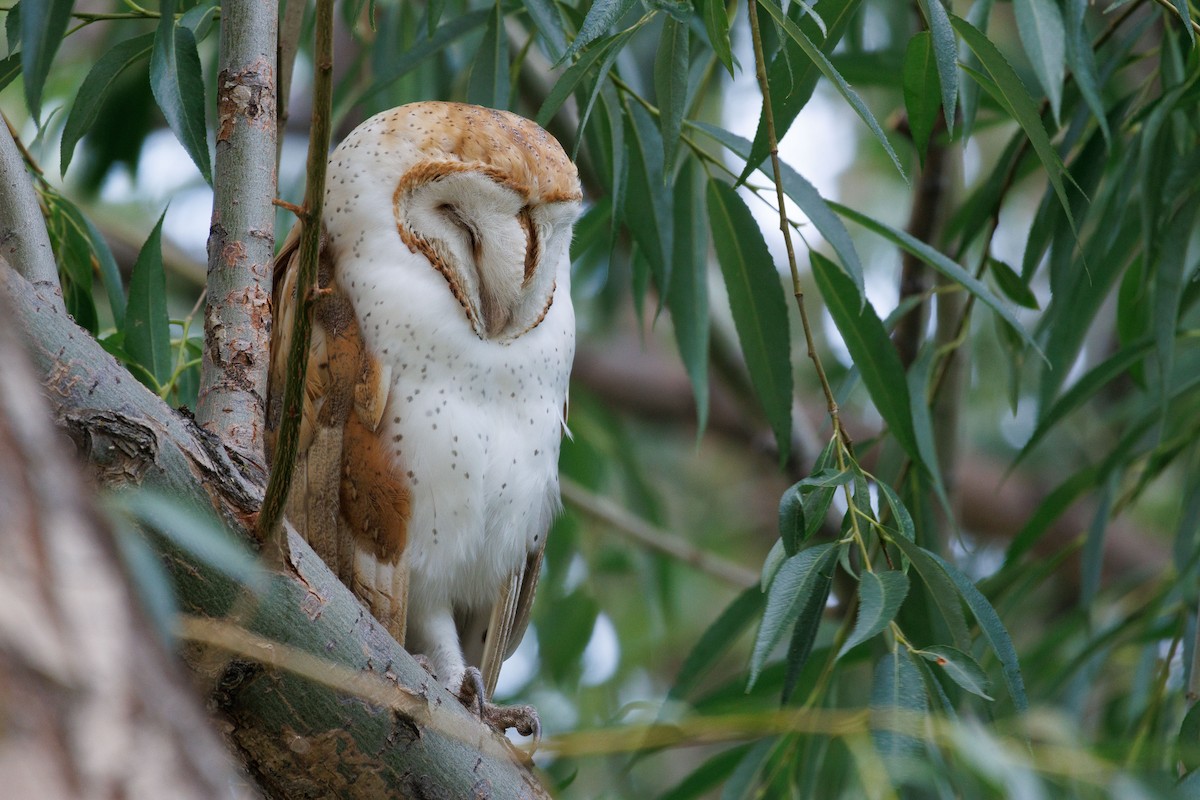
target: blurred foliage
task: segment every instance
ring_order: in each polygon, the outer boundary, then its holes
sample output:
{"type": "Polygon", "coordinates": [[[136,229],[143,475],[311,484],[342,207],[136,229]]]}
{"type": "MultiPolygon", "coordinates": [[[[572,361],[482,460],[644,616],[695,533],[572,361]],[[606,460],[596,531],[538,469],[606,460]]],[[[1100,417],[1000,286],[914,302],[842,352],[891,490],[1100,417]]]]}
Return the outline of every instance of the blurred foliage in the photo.
{"type": "MultiPolygon", "coordinates": [[[[575,385],[563,474],[699,549],[762,568],[760,586],[731,588],[685,563],[618,538],[616,523],[567,510],[552,535],[533,628],[518,660],[536,667],[510,694],[540,707],[548,734],[540,760],[562,797],[1144,797],[1200,795],[1200,713],[1194,710],[1200,495],[1197,229],[1200,189],[1200,71],[1192,0],[818,1],[631,0],[359,2],[341,3],[334,114],[340,132],[379,110],[418,99],[454,99],[513,109],[546,125],[579,161],[587,199],[572,251],[582,344],[601,351],[632,331],[653,352],[673,338],[703,429],[713,385],[735,399],[746,426],[770,431],[772,464],[761,458],[764,441],[696,434],[690,420],[648,422],[586,385],[575,385]],[[954,454],[989,453],[1049,491],[999,547],[956,524],[954,454]],[[793,128],[792,144],[832,113],[854,121],[856,156],[833,201],[771,150],[793,128]],[[1169,554],[1158,576],[1102,576],[1107,533],[1121,515],[1169,554]],[[722,106],[759,71],[770,95],[752,141],[733,134],[722,106]],[[902,221],[930,172],[943,185],[932,234],[918,235],[902,221]],[[841,413],[807,449],[795,404],[841,413]],[[1047,534],[1079,500],[1091,514],[1064,549],[1047,534]],[[905,359],[894,344],[904,316],[924,313],[905,359]],[[897,252],[923,280],[894,289],[897,252]],[[815,98],[836,109],[800,119],[815,98]],[[870,429],[870,438],[852,443],[845,428],[870,429]],[[1078,570],[1077,593],[1064,590],[1069,570],[1078,570]]],[[[23,2],[7,10],[0,104],[28,149],[70,312],[143,382],[178,406],[193,404],[198,387],[197,285],[168,294],[161,189],[137,169],[152,133],[169,127],[199,181],[208,181],[219,9],[213,2],[23,2]],[[139,255],[118,264],[105,185],[123,174],[136,182],[115,216],[144,221],[139,255]]],[[[290,142],[302,138],[310,18],[304,22],[279,196],[299,199],[290,142]]]]}

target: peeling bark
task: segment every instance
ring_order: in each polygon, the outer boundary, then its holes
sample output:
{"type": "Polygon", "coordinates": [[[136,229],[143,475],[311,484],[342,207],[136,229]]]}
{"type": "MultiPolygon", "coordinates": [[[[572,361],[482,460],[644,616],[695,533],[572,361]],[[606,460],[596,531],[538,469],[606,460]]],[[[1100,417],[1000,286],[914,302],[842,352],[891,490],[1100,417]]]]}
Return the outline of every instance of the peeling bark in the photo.
{"type": "Polygon", "coordinates": [[[256,0],[231,4],[222,13],[213,214],[208,245],[209,260],[201,382],[196,412],[197,422],[246,459],[264,465],[263,446],[267,364],[270,329],[270,285],[274,246],[274,216],[276,140],[275,77],[276,3],[256,0]]]}
{"type": "MultiPolygon", "coordinates": [[[[408,702],[418,699],[420,713],[371,698],[346,681],[318,680],[264,656],[256,660],[208,646],[191,660],[206,667],[217,707],[246,767],[271,797],[304,798],[454,797],[545,798],[549,796],[517,752],[470,713],[405,653],[299,536],[289,534],[291,561],[271,577],[269,589],[257,597],[183,552],[164,550],[164,562],[175,579],[181,607],[192,615],[217,618],[232,614],[234,623],[254,635],[323,661],[332,675],[349,674],[403,689],[408,702]],[[333,763],[328,755],[336,745],[338,757],[333,763]]],[[[181,413],[174,412],[137,381],[51,301],[53,295],[0,266],[0,290],[12,294],[14,326],[27,333],[27,346],[56,416],[107,485],[147,485],[202,505],[210,505],[249,542],[265,481],[261,469],[239,457],[181,413]]]]}

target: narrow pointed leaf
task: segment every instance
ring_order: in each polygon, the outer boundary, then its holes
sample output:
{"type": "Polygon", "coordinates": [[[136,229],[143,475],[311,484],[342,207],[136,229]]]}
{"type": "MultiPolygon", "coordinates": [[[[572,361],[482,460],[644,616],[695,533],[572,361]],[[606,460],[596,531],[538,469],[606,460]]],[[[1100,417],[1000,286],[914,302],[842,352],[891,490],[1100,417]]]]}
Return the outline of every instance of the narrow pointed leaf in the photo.
{"type": "Polygon", "coordinates": [[[1180,208],[1165,229],[1159,255],[1154,286],[1154,312],[1153,321],[1159,377],[1157,387],[1161,415],[1165,419],[1167,412],[1167,400],[1175,364],[1176,338],[1189,242],[1194,234],[1193,224],[1200,208],[1200,199],[1195,197],[1180,208]]]}
{"type": "Polygon", "coordinates": [[[680,138],[687,101],[689,54],[689,31],[687,25],[669,16],[664,23],[653,71],[656,98],[659,108],[659,121],[664,151],[663,180],[667,180],[673,169],[680,138]]]}
{"type": "Polygon", "coordinates": [[[578,33],[556,66],[565,62],[593,41],[605,35],[611,26],[619,20],[636,5],[637,0],[595,0],[588,11],[578,33]]]}
{"type": "Polygon", "coordinates": [[[154,36],[150,67],[151,88],[156,101],[172,131],[195,163],[207,183],[212,183],[211,164],[205,119],[205,90],[200,61],[193,32],[189,28],[175,23],[174,16],[175,3],[169,0],[163,3],[161,20],[154,36]]]}
{"type": "Polygon", "coordinates": [[[923,714],[928,710],[928,697],[924,681],[919,670],[906,649],[902,648],[885,656],[877,665],[873,677],[870,702],[872,729],[872,740],[879,753],[886,758],[904,757],[920,750],[920,741],[907,733],[912,723],[905,724],[908,720],[908,715],[923,714]]]}
{"type": "Polygon", "coordinates": [[[927,588],[930,596],[941,615],[951,635],[954,645],[964,650],[969,648],[970,640],[965,621],[960,593],[942,563],[930,552],[903,537],[896,537],[891,540],[910,562],[927,588]]]}
{"type": "Polygon", "coordinates": [[[734,77],[734,62],[731,46],[730,23],[724,0],[698,0],[706,31],[715,55],[729,73],[730,77],[734,77]]]}
{"type": "MultiPolygon", "coordinates": [[[[929,141],[937,119],[939,110],[937,67],[934,60],[931,37],[929,31],[920,31],[911,38],[905,52],[902,80],[904,101],[913,143],[923,164],[929,141]]],[[[937,5],[940,0],[932,0],[937,5]]]]}
{"type": "Polygon", "coordinates": [[[21,63],[27,104],[35,121],[39,121],[43,88],[56,52],[64,38],[72,10],[73,0],[36,0],[36,2],[23,2],[20,7],[19,19],[21,47],[21,63]]]}
{"type": "Polygon", "coordinates": [[[907,181],[907,175],[899,159],[878,122],[857,93],[849,85],[833,66],[826,55],[808,38],[807,34],[788,17],[774,0],[757,0],[759,6],[764,9],[813,62],[824,76],[829,79],[872,132],[887,153],[900,175],[907,181]]]}
{"type": "Polygon", "coordinates": [[[858,588],[859,604],[855,627],[839,653],[839,657],[858,645],[882,632],[895,617],[909,590],[908,577],[902,572],[895,569],[882,572],[863,572],[858,588]]]}
{"type": "Polygon", "coordinates": [[[747,690],[753,687],[767,659],[779,643],[785,631],[794,625],[805,605],[818,588],[821,574],[829,571],[836,559],[837,548],[832,542],[809,548],[788,559],[779,570],[769,590],[764,611],[750,661],[750,677],[747,690]]]}
{"type": "Polygon", "coordinates": [[[728,292],[735,325],[752,383],[774,432],[782,463],[790,450],[793,385],[791,368],[789,324],[784,294],[768,248],[760,230],[750,211],[732,187],[712,179],[708,185],[707,198],[708,214],[714,244],[728,292]]]}
{"type": "MultiPolygon", "coordinates": [[[[980,87],[973,81],[965,81],[960,85],[959,96],[962,109],[962,135],[964,139],[968,138],[973,129],[978,106],[980,87]]],[[[980,31],[987,31],[994,0],[976,0],[967,12],[966,20],[980,31]]],[[[960,62],[964,69],[978,70],[981,66],[979,59],[970,48],[965,46],[960,49],[960,62]]]]}
{"type": "Polygon", "coordinates": [[[549,54],[552,60],[558,61],[566,51],[567,43],[562,21],[554,0],[522,0],[522,4],[539,32],[542,36],[541,40],[548,49],[549,54]]]}
{"type": "Polygon", "coordinates": [[[1066,35],[1061,13],[1055,0],[1013,0],[1013,4],[1018,30],[1024,49],[1049,100],[1055,120],[1060,116],[1066,35]]]}
{"type": "MultiPolygon", "coordinates": [[[[608,42],[591,49],[570,66],[555,83],[539,109],[536,120],[540,126],[546,126],[579,85],[591,68],[605,56],[622,37],[618,35],[608,42]]],[[[597,83],[603,82],[598,78],[597,83]]]]}
{"type": "Polygon", "coordinates": [[[831,315],[847,347],[874,404],[898,442],[916,463],[923,463],[913,428],[911,406],[902,363],[880,320],[869,303],[859,304],[857,292],[849,279],[830,261],[814,251],[811,255],[814,276],[831,315]]]}
{"type": "Polygon", "coordinates": [[[1012,326],[1025,342],[1040,353],[1040,348],[1009,307],[1002,301],[984,284],[958,264],[934,248],[906,232],[887,225],[839,203],[829,202],[830,208],[840,215],[869,229],[892,242],[902,249],[919,258],[941,274],[965,288],[1012,326]]]}
{"type": "Polygon", "coordinates": [[[1040,306],[1036,297],[1032,291],[1011,266],[1004,262],[993,258],[988,258],[989,269],[997,285],[1008,298],[1020,306],[1034,310],[1038,310],[1040,306]]]}
{"type": "Polygon", "coordinates": [[[420,64],[452,42],[486,24],[493,13],[491,8],[482,8],[460,15],[454,15],[438,28],[434,36],[419,39],[413,46],[388,63],[386,69],[378,72],[374,81],[359,95],[350,97],[346,105],[362,105],[390,86],[420,64]]]}
{"type": "MultiPolygon", "coordinates": [[[[790,699],[797,685],[802,671],[808,661],[827,605],[832,585],[832,580],[837,558],[832,558],[827,565],[817,571],[812,589],[805,600],[793,628],[786,658],[787,669],[781,695],[781,701],[786,704],[790,699]]],[[[846,548],[837,548],[837,555],[845,554],[846,548]]]]}
{"type": "Polygon", "coordinates": [[[664,299],[669,286],[673,245],[673,207],[668,188],[663,181],[663,148],[660,131],[653,118],[640,104],[630,103],[626,131],[629,185],[625,203],[625,222],[650,266],[655,283],[664,299]]]}
{"type": "Polygon", "coordinates": [[[945,7],[941,0],[920,0],[920,6],[929,26],[933,50],[948,134],[952,137],[955,117],[958,87],[957,41],[945,7]]]}
{"type": "Polygon", "coordinates": [[[1195,48],[1196,44],[1195,33],[1192,26],[1192,19],[1190,9],[1190,5],[1188,0],[1174,0],[1175,7],[1179,14],[1180,19],[1188,37],[1190,47],[1195,48]]]}
{"type": "Polygon", "coordinates": [[[991,79],[991,83],[980,81],[981,85],[1010,113],[1029,139],[1035,153],[1045,169],[1047,177],[1058,196],[1073,230],[1075,224],[1063,181],[1065,169],[1043,126],[1035,103],[1011,66],[992,42],[971,24],[958,17],[951,17],[951,23],[962,39],[978,58],[991,79]]]}
{"type": "MultiPolygon", "coordinates": [[[[854,282],[861,298],[865,303],[865,292],[862,266],[854,244],[844,225],[813,185],[781,159],[780,168],[784,191],[809,219],[838,255],[839,264],[854,282]]],[[[690,127],[698,129],[740,157],[748,158],[752,147],[749,141],[726,130],[706,123],[689,123],[690,127]]],[[[761,172],[769,178],[774,179],[771,165],[765,161],[760,167],[761,172]]]]}
{"type": "Polygon", "coordinates": [[[1016,651],[1010,636],[992,605],[967,576],[939,556],[933,555],[933,559],[944,569],[977,621],[983,634],[1000,660],[1004,677],[1017,712],[1025,712],[1029,706],[1016,651]]]}
{"type": "Polygon", "coordinates": [[[911,542],[915,542],[916,538],[915,524],[910,513],[892,487],[885,480],[876,484],[891,509],[892,515],[897,524],[900,534],[911,542]]]}
{"type": "Polygon", "coordinates": [[[673,259],[666,302],[671,315],[673,331],[680,354],[691,383],[696,407],[698,433],[703,433],[707,421],[709,396],[708,375],[709,341],[709,309],[707,276],[708,254],[708,231],[704,223],[704,201],[699,182],[701,178],[694,158],[684,163],[677,181],[674,200],[673,259]]]}
{"type": "MultiPolygon", "coordinates": [[[[1106,143],[1112,141],[1104,103],[1099,87],[1100,80],[1098,74],[1094,55],[1084,22],[1088,0],[1067,0],[1066,17],[1064,21],[1067,29],[1066,36],[1067,61],[1074,79],[1085,101],[1096,119],[1106,143]]],[[[1186,0],[1179,0],[1183,5],[1187,6],[1186,0]]],[[[1190,26],[1185,26],[1191,34],[1190,26]]]]}
{"type": "Polygon", "coordinates": [[[778,513],[778,526],[780,538],[785,552],[788,557],[796,554],[806,537],[807,528],[804,505],[799,485],[790,488],[781,496],[778,513]]]}
{"type": "Polygon", "coordinates": [[[509,75],[508,38],[504,23],[501,5],[496,3],[481,41],[481,45],[474,57],[467,89],[468,102],[489,107],[503,109],[508,107],[510,86],[509,75]]]}
{"type": "Polygon", "coordinates": [[[990,682],[986,674],[970,655],[953,647],[941,645],[931,645],[918,652],[923,658],[938,666],[954,682],[967,691],[989,701],[994,699],[988,694],[991,690],[990,682]]]}
{"type": "Polygon", "coordinates": [[[165,282],[161,251],[161,233],[164,211],[139,253],[131,274],[124,332],[125,349],[153,378],[157,385],[150,386],[155,392],[168,381],[172,371],[169,320],[166,302],[165,282]]]}
{"type": "Polygon", "coordinates": [[[96,120],[118,77],[130,66],[147,57],[152,49],[154,34],[145,34],[118,43],[101,57],[92,68],[80,87],[66,120],[60,146],[60,171],[65,174],[72,158],[76,143],[89,131],[96,120]]]}

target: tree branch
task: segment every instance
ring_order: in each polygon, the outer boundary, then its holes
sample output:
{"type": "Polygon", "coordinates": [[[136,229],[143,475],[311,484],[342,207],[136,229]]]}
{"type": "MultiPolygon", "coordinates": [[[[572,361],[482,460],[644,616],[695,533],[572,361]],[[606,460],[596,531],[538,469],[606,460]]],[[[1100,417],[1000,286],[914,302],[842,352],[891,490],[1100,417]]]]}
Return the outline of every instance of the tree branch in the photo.
{"type": "MultiPolygon", "coordinates": [[[[332,688],[276,667],[236,658],[212,676],[217,686],[217,703],[250,770],[270,794],[282,797],[327,796],[373,799],[384,796],[544,798],[549,796],[504,740],[481,723],[403,651],[298,535],[290,533],[291,562],[272,575],[269,591],[247,602],[244,588],[180,551],[164,551],[163,556],[176,581],[181,606],[190,614],[219,618],[237,607],[239,624],[255,637],[287,646],[405,689],[422,703],[429,723],[357,696],[353,687],[332,688]]],[[[247,541],[262,494],[262,476],[197,425],[171,409],[138,382],[55,305],[44,287],[35,287],[10,270],[0,268],[0,282],[14,298],[14,323],[27,333],[28,347],[59,421],[70,433],[99,477],[107,485],[145,484],[215,508],[247,541]]]]}
{"type": "Polygon", "coordinates": [[[276,148],[275,73],[277,8],[274,3],[240,2],[225,6],[221,29],[213,215],[208,244],[209,261],[201,385],[196,410],[197,422],[247,459],[265,463],[263,452],[267,368],[265,364],[269,348],[271,275],[274,252],[274,199],[276,192],[276,148]]]}
{"type": "MultiPolygon", "coordinates": [[[[90,495],[61,435],[46,414],[45,403],[12,324],[0,324],[0,504],[5,520],[5,553],[0,562],[0,716],[5,720],[0,740],[0,783],[8,797],[81,797],[174,798],[251,797],[254,793],[215,734],[178,661],[170,657],[127,581],[115,536],[90,501],[90,495]]],[[[8,299],[0,289],[0,319],[10,319],[8,299]]]]}
{"type": "MultiPolygon", "coordinates": [[[[59,286],[57,267],[38,200],[21,154],[6,120],[0,126],[0,254],[29,281],[59,286]]],[[[65,306],[60,296],[55,303],[65,313],[65,306]]]]}

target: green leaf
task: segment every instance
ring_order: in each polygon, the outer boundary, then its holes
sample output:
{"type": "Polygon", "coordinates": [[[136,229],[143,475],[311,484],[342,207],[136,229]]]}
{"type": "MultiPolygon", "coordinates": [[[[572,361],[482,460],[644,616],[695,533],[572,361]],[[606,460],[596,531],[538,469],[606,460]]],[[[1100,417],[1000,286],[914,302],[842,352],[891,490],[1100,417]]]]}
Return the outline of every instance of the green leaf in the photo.
{"type": "Polygon", "coordinates": [[[1195,33],[1192,26],[1192,19],[1188,0],[1174,0],[1174,5],[1177,10],[1184,29],[1187,34],[1190,47],[1195,48],[1196,44],[1195,33]]]}
{"type": "Polygon", "coordinates": [[[1040,353],[1040,349],[1012,311],[984,284],[948,257],[906,232],[889,226],[846,206],[830,201],[829,205],[836,213],[869,229],[920,259],[944,276],[964,287],[1014,328],[1024,341],[1040,353]]]}
{"type": "MultiPolygon", "coordinates": [[[[555,83],[540,107],[535,122],[544,127],[548,125],[554,116],[575,90],[592,67],[623,40],[625,34],[618,34],[600,45],[591,49],[571,65],[555,83]]],[[[597,76],[597,84],[603,83],[603,74],[597,76]]]]}
{"type": "Polygon", "coordinates": [[[952,136],[956,109],[958,86],[957,42],[946,9],[941,0],[919,0],[920,8],[927,21],[932,38],[932,45],[948,135],[952,136]]]}
{"type": "MultiPolygon", "coordinates": [[[[797,205],[837,253],[840,265],[854,281],[861,298],[865,299],[864,281],[862,266],[852,240],[844,225],[813,185],[786,163],[780,160],[780,171],[784,191],[797,205]]],[[[751,144],[745,139],[718,127],[704,123],[688,123],[689,127],[699,130],[721,144],[735,154],[745,159],[749,158],[751,144]]],[[[771,166],[764,162],[760,169],[764,175],[774,180],[771,166]]]]}
{"type": "Polygon", "coordinates": [[[764,560],[760,573],[759,587],[763,593],[767,591],[783,563],[790,557],[786,551],[783,539],[776,539],[764,560]]]}
{"type": "Polygon", "coordinates": [[[508,108],[510,84],[509,79],[508,41],[501,4],[497,2],[491,15],[478,50],[474,55],[467,91],[468,103],[501,109],[508,108]]]}
{"type": "Polygon", "coordinates": [[[116,504],[143,525],[152,529],[176,546],[236,582],[256,592],[266,591],[269,578],[252,551],[236,538],[207,510],[147,489],[119,494],[116,504]]]}
{"type": "MultiPolygon", "coordinates": [[[[786,658],[787,669],[781,694],[781,702],[788,703],[797,685],[802,671],[809,659],[828,601],[832,585],[832,579],[837,559],[835,556],[826,568],[817,571],[813,588],[803,603],[794,626],[786,658]]],[[[846,549],[838,547],[837,555],[844,553],[846,549]]]]}
{"type": "Polygon", "coordinates": [[[876,119],[859,96],[849,85],[833,66],[826,55],[812,42],[800,27],[784,14],[779,5],[772,0],[757,0],[759,6],[768,12],[783,29],[788,36],[798,45],[826,78],[830,80],[881,143],[900,175],[907,181],[907,176],[899,159],[876,119]]]}
{"type": "Polygon", "coordinates": [[[625,222],[639,247],[649,263],[653,277],[664,298],[670,282],[674,211],[668,188],[663,181],[663,145],[658,127],[651,115],[639,104],[630,102],[626,131],[628,166],[628,193],[625,199],[625,222]]]}
{"type": "Polygon", "coordinates": [[[11,54],[0,61],[0,90],[6,88],[17,76],[21,74],[21,62],[22,52],[17,52],[11,54]]]}
{"type": "Polygon", "coordinates": [[[837,547],[832,543],[825,543],[807,549],[788,559],[779,570],[768,592],[765,609],[754,646],[750,662],[750,675],[747,691],[753,688],[766,661],[780,641],[785,630],[793,626],[809,601],[822,584],[821,573],[828,573],[836,561],[837,547]]]}
{"type": "Polygon", "coordinates": [[[71,204],[66,204],[68,215],[83,225],[94,255],[98,263],[100,277],[109,301],[114,324],[119,329],[123,329],[126,311],[126,300],[121,273],[104,236],[93,223],[71,204]]]}
{"type": "Polygon", "coordinates": [[[916,534],[914,522],[910,513],[893,488],[885,481],[881,481],[876,484],[889,506],[893,517],[896,521],[900,534],[911,542],[915,542],[916,534]]]}
{"type": "Polygon", "coordinates": [[[1034,310],[1038,310],[1040,306],[1036,297],[1032,291],[1011,266],[1004,262],[989,256],[988,261],[990,271],[995,280],[997,285],[1008,298],[1020,306],[1034,310]]]}
{"type": "Polygon", "coordinates": [[[114,538],[120,558],[132,580],[134,588],[156,631],[164,643],[169,645],[175,641],[175,627],[178,611],[174,587],[161,559],[144,537],[123,515],[111,515],[116,534],[114,538]]]}
{"type": "Polygon", "coordinates": [[[1196,703],[1187,711],[1181,724],[1177,741],[1179,760],[1187,772],[1194,772],[1200,768],[1200,703],[1196,703]]]}
{"type": "MultiPolygon", "coordinates": [[[[1067,62],[1082,96],[1095,117],[1106,143],[1112,142],[1104,103],[1099,86],[1099,80],[1094,55],[1084,22],[1088,0],[1067,0],[1066,17],[1065,22],[1067,30],[1066,41],[1067,62]]],[[[1191,35],[1190,26],[1185,26],[1191,35]]]]}
{"type": "Polygon", "coordinates": [[[522,0],[522,4],[542,36],[540,40],[547,49],[549,57],[554,61],[559,61],[566,50],[567,44],[563,23],[556,4],[553,0],[522,0]]]}
{"type": "Polygon", "coordinates": [[[668,16],[664,23],[658,49],[655,57],[653,74],[656,98],[659,108],[659,121],[664,148],[663,177],[665,182],[673,170],[687,104],[689,56],[689,32],[687,24],[668,16]]]}
{"type": "Polygon", "coordinates": [[[991,689],[989,680],[986,674],[978,664],[969,654],[952,647],[941,645],[931,645],[917,651],[920,656],[940,667],[951,680],[967,691],[989,701],[994,700],[988,693],[991,689]]]}
{"type": "Polygon", "coordinates": [[[1013,462],[1014,466],[1024,459],[1042,439],[1060,420],[1079,407],[1100,390],[1142,360],[1153,349],[1153,343],[1147,340],[1121,348],[1112,356],[1094,367],[1082,377],[1050,407],[1044,410],[1030,438],[1013,462]]]}
{"type": "Polygon", "coordinates": [[[1050,102],[1055,119],[1060,118],[1066,35],[1061,13],[1055,0],[1013,0],[1014,12],[1021,41],[1037,76],[1050,102]]]}
{"type": "MultiPolygon", "coordinates": [[[[802,109],[810,99],[820,75],[817,64],[808,58],[801,59],[802,50],[789,39],[782,44],[768,71],[768,83],[772,90],[772,107],[777,139],[782,139],[802,109]]],[[[831,55],[851,22],[856,19],[862,0],[821,0],[821,17],[826,25],[826,31],[821,31],[812,14],[801,14],[801,5],[792,3],[788,12],[794,17],[799,16],[799,26],[820,38],[822,52],[831,55]]],[[[746,166],[738,180],[739,185],[767,158],[769,149],[766,125],[766,113],[761,113],[752,148],[746,159],[746,166]]]]}
{"type": "Polygon", "coordinates": [[[750,587],[742,592],[709,626],[700,637],[680,667],[673,685],[668,693],[668,698],[677,699],[688,696],[722,656],[728,652],[728,647],[761,611],[764,604],[764,593],[757,587],[750,587]]]}
{"type": "Polygon", "coordinates": [[[735,325],[752,383],[774,432],[782,464],[790,451],[793,384],[791,371],[789,327],[786,304],[779,277],[762,234],[749,209],[731,186],[710,179],[707,192],[708,214],[715,248],[728,292],[735,325]]]}
{"type": "Polygon", "coordinates": [[[1011,115],[1026,134],[1051,183],[1064,209],[1071,227],[1075,231],[1075,223],[1063,182],[1065,169],[1043,126],[1035,103],[1011,66],[992,42],[971,24],[957,17],[951,17],[951,23],[967,45],[978,58],[992,81],[981,80],[981,75],[964,67],[1011,115]]]}
{"type": "Polygon", "coordinates": [[[211,165],[205,119],[205,90],[200,61],[193,32],[187,27],[176,24],[174,18],[175,0],[164,0],[161,11],[162,17],[154,35],[150,72],[152,92],[172,131],[195,163],[207,183],[212,184],[211,165]]]}
{"type": "Polygon", "coordinates": [[[788,557],[795,555],[806,538],[807,527],[804,506],[799,483],[784,492],[781,497],[778,512],[778,528],[781,541],[785,552],[788,557]]]}
{"type": "Polygon", "coordinates": [[[80,87],[66,121],[60,146],[60,171],[65,174],[71,161],[77,142],[92,128],[117,79],[125,69],[147,57],[153,46],[154,34],[145,34],[118,43],[104,54],[94,65],[80,87]]]}
{"type": "Polygon", "coordinates": [[[698,436],[704,432],[707,420],[709,396],[708,373],[709,339],[709,307],[707,278],[708,256],[708,232],[704,223],[704,198],[700,190],[701,174],[694,159],[689,159],[684,164],[677,179],[674,199],[673,254],[666,304],[671,314],[673,331],[682,360],[690,380],[696,405],[698,436]]]}
{"type": "Polygon", "coordinates": [[[919,670],[906,649],[902,648],[886,655],[876,666],[872,684],[870,704],[871,712],[872,740],[879,753],[886,758],[904,757],[920,750],[921,746],[918,740],[905,732],[914,728],[914,721],[910,717],[928,712],[928,697],[924,681],[919,670]]]}
{"type": "Polygon", "coordinates": [[[38,0],[22,3],[19,17],[21,46],[21,60],[26,100],[34,120],[40,122],[40,114],[43,88],[55,55],[65,36],[74,0],[38,0]]]}
{"type": "Polygon", "coordinates": [[[871,399],[897,441],[917,464],[925,463],[918,448],[912,421],[912,411],[902,363],[882,324],[869,303],[860,303],[855,288],[848,277],[830,261],[813,250],[810,254],[815,279],[832,317],[860,374],[871,399]]]}
{"type": "Polygon", "coordinates": [[[709,41],[717,58],[726,68],[731,78],[734,78],[734,61],[731,47],[730,26],[730,21],[724,0],[697,0],[700,7],[700,13],[703,18],[709,41]]]}
{"type": "Polygon", "coordinates": [[[636,4],[638,0],[594,0],[576,36],[564,54],[554,66],[558,66],[565,62],[586,46],[606,33],[610,27],[627,14],[636,4]]]}
{"type": "Polygon", "coordinates": [[[909,590],[908,576],[897,570],[888,570],[883,572],[863,572],[858,588],[859,604],[855,627],[838,654],[839,658],[856,646],[872,638],[884,630],[895,617],[909,590]]]}
{"type": "MultiPolygon", "coordinates": [[[[937,66],[934,61],[931,34],[927,31],[920,31],[911,38],[906,49],[902,80],[904,101],[914,145],[923,165],[930,137],[935,126],[939,111],[937,66]]],[[[933,0],[935,5],[940,5],[940,0],[933,0]]]]}
{"type": "Polygon", "coordinates": [[[166,211],[163,212],[139,253],[131,274],[124,332],[125,349],[134,360],[146,369],[157,385],[146,384],[156,392],[169,380],[173,367],[171,359],[169,318],[167,313],[165,282],[161,251],[161,230],[166,211]]]}
{"type": "Polygon", "coordinates": [[[984,636],[1001,662],[1003,675],[1017,712],[1026,712],[1029,706],[1016,650],[1009,634],[992,605],[969,578],[954,566],[935,554],[930,555],[939,564],[951,580],[977,621],[984,636]]]}
{"type": "Polygon", "coordinates": [[[695,800],[712,796],[712,791],[719,786],[731,775],[750,749],[752,745],[746,744],[722,750],[694,769],[670,790],[658,796],[656,800],[695,800]]]}
{"type": "Polygon", "coordinates": [[[377,72],[375,81],[356,97],[352,96],[347,105],[363,105],[452,42],[486,24],[490,19],[493,12],[491,8],[482,8],[460,15],[454,15],[444,24],[439,26],[436,33],[431,37],[421,39],[388,64],[386,69],[377,72]]]}
{"type": "MultiPolygon", "coordinates": [[[[968,139],[973,128],[977,110],[980,86],[972,81],[966,81],[961,85],[959,94],[962,111],[962,137],[968,139]]],[[[967,21],[981,31],[986,31],[994,1],[990,0],[977,0],[971,4],[966,16],[967,21]]],[[[980,61],[969,48],[964,47],[960,60],[964,69],[978,70],[981,66],[980,61]]]]}
{"type": "Polygon", "coordinates": [[[1186,258],[1189,244],[1194,232],[1194,222],[1200,207],[1200,197],[1193,196],[1175,215],[1167,225],[1162,238],[1154,285],[1154,309],[1153,322],[1156,354],[1159,368],[1158,395],[1162,419],[1166,418],[1169,387],[1174,372],[1177,329],[1179,322],[1179,312],[1187,263],[1186,258]]]}
{"type": "Polygon", "coordinates": [[[927,588],[929,594],[946,624],[955,646],[966,651],[970,645],[970,639],[966,625],[959,591],[955,586],[942,562],[934,554],[903,537],[894,537],[890,539],[911,563],[927,588]]]}

